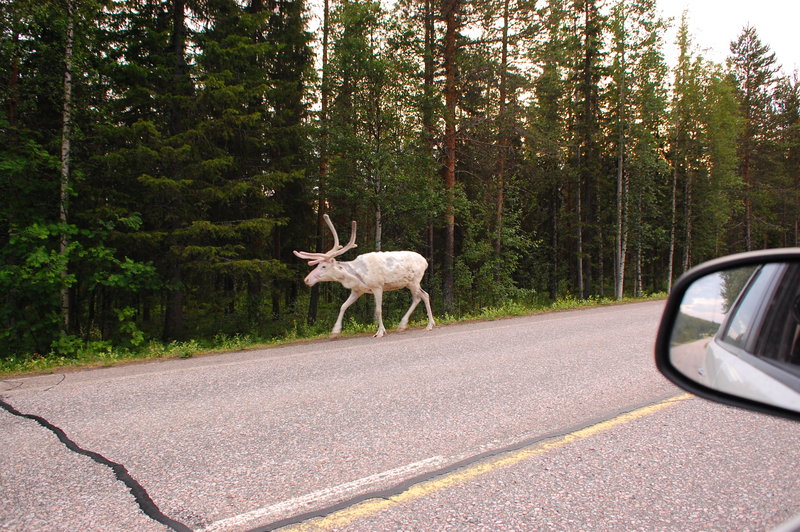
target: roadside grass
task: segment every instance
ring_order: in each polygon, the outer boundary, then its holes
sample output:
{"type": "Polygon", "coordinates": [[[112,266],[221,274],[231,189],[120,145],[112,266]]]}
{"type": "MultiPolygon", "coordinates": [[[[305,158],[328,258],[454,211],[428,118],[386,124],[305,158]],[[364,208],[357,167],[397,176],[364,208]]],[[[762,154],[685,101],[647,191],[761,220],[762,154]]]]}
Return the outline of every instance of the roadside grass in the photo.
{"type": "MultiPolygon", "coordinates": [[[[295,323],[294,327],[284,336],[272,338],[259,338],[248,335],[237,335],[231,336],[219,335],[209,340],[194,340],[167,343],[151,342],[134,349],[114,347],[105,342],[92,342],[75,350],[74,354],[68,356],[53,352],[43,355],[8,356],[0,358],[0,377],[50,373],[60,370],[85,368],[106,367],[141,361],[183,358],[204,355],[272,347],[294,342],[327,338],[330,324],[308,326],[303,323],[295,323]]],[[[562,298],[548,304],[509,301],[500,306],[484,307],[477,311],[456,316],[436,316],[437,326],[467,322],[496,320],[506,318],[593,307],[625,304],[666,298],[666,293],[656,293],[642,297],[617,299],[595,297],[580,299],[573,297],[562,298]]],[[[373,322],[362,322],[351,318],[345,322],[341,336],[346,337],[374,334],[376,327],[373,322]]],[[[426,317],[411,321],[408,328],[423,328],[427,322],[426,317]]],[[[389,334],[398,324],[384,319],[389,334]]]]}

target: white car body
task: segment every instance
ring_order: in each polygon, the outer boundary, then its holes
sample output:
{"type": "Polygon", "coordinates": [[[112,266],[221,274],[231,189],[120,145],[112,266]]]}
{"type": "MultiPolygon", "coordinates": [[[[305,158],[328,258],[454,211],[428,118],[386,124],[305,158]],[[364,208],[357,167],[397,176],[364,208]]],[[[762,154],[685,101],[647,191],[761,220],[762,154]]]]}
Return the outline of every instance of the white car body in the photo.
{"type": "Polygon", "coordinates": [[[700,383],[722,392],[781,407],[800,411],[800,394],[753,365],[759,361],[754,357],[745,353],[736,354],[728,349],[715,337],[707,344],[702,370],[696,380],[700,383]],[[752,358],[751,362],[745,359],[752,358]]]}

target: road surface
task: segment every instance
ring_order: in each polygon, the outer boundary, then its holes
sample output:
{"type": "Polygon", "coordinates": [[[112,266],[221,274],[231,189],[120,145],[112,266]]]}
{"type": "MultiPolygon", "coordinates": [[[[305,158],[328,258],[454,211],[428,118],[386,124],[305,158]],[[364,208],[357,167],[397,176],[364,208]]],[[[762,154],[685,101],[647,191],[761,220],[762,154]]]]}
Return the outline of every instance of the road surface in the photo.
{"type": "Polygon", "coordinates": [[[381,339],[361,337],[298,343],[284,347],[0,381],[0,529],[11,530],[296,530],[767,530],[800,512],[800,424],[721,406],[683,394],[655,371],[652,350],[663,302],[648,302],[392,333],[381,339]]]}

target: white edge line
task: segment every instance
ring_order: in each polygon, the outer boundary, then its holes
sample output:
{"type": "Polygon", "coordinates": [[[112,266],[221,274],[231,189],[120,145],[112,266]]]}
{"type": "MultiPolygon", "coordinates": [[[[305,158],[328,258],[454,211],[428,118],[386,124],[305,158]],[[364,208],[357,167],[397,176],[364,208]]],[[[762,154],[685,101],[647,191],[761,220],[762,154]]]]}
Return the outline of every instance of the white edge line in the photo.
{"type": "Polygon", "coordinates": [[[340,499],[357,492],[368,486],[387,481],[398,479],[431,467],[439,466],[448,460],[442,456],[436,456],[335,486],[313,492],[241,514],[222,519],[202,528],[197,532],[216,532],[242,526],[249,522],[258,520],[262,521],[271,516],[286,516],[309,510],[313,506],[318,506],[325,501],[340,499]]]}

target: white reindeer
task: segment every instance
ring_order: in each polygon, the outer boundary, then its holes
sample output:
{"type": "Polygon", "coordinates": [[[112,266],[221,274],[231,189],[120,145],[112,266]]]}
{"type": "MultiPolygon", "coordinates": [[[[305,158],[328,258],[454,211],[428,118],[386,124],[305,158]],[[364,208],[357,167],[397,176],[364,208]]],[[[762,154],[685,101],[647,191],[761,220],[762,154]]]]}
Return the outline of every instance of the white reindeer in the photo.
{"type": "Polygon", "coordinates": [[[408,288],[412,295],[412,304],[400,322],[398,330],[405,330],[410,316],[421,300],[425,302],[428,318],[426,329],[430,330],[435,325],[431,309],[429,295],[422,289],[420,284],[428,264],[425,258],[416,252],[407,251],[373,252],[360,255],[354,260],[346,262],[338,262],[335,258],[356,246],[356,221],[352,222],[351,237],[349,243],[343,247],[339,244],[338,235],[327,213],[324,218],[333,235],[334,243],[332,249],[325,253],[300,252],[294,251],[295,256],[308,261],[308,265],[317,267],[303,280],[309,287],[321,281],[335,281],[352,290],[349,297],[342,305],[336,322],[330,336],[335,337],[341,332],[344,313],[362,294],[370,293],[374,294],[376,307],[375,314],[379,327],[374,337],[381,337],[386,333],[382,318],[382,292],[408,288]]]}

